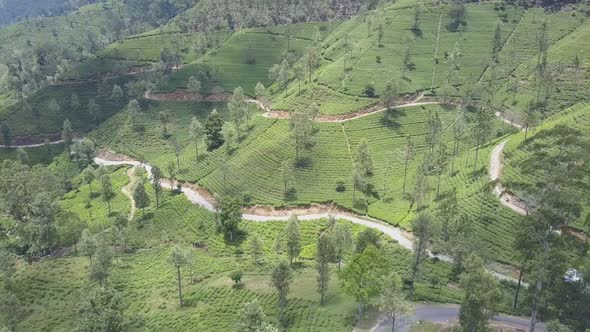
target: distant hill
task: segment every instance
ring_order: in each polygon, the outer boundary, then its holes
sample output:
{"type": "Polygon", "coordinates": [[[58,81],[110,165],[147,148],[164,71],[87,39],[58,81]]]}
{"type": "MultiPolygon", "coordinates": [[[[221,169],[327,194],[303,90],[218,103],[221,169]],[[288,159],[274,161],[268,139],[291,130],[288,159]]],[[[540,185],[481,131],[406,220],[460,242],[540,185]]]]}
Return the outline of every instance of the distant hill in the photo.
{"type": "Polygon", "coordinates": [[[23,19],[27,17],[42,16],[50,16],[61,15],[71,10],[72,6],[70,2],[66,0],[0,0],[0,27],[4,26],[23,19]]]}

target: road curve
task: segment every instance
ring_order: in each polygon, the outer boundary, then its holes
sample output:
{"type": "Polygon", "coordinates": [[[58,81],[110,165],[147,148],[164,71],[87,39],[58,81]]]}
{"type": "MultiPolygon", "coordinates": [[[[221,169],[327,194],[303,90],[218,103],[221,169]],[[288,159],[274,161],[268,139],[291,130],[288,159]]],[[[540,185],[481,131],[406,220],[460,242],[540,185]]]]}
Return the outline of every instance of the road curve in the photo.
{"type": "MultiPolygon", "coordinates": [[[[408,332],[412,326],[421,321],[426,321],[438,324],[457,324],[459,315],[459,305],[416,304],[414,313],[410,316],[397,320],[395,326],[397,332],[408,332]]],[[[529,324],[529,318],[525,317],[518,317],[500,314],[491,319],[490,325],[508,330],[519,331],[527,331],[529,324]]],[[[378,324],[378,325],[371,329],[371,332],[387,332],[391,331],[392,321],[389,317],[378,324]]],[[[542,323],[538,323],[535,328],[535,332],[545,332],[547,327],[542,323]]]]}
{"type": "MultiPolygon", "coordinates": [[[[327,212],[314,214],[298,215],[299,220],[316,220],[329,217],[331,215],[336,218],[346,220],[356,224],[362,225],[382,232],[399,243],[403,247],[410,250],[413,250],[413,236],[408,232],[375,219],[363,216],[357,216],[352,214],[339,212],[331,213],[327,212]]],[[[215,212],[215,202],[213,202],[198,191],[185,186],[180,189],[190,202],[200,206],[211,212],[215,212]]],[[[151,179],[152,174],[152,167],[147,164],[143,164],[137,161],[131,160],[110,160],[96,156],[94,160],[97,165],[109,166],[126,165],[136,167],[143,167],[151,179]]],[[[242,218],[247,221],[256,222],[285,221],[289,220],[290,214],[281,215],[243,214],[242,218]]],[[[169,189],[173,187],[171,181],[164,178],[161,182],[162,186],[169,189]]]]}
{"type": "MultiPolygon", "coordinates": [[[[288,221],[292,215],[297,215],[299,220],[317,220],[327,218],[331,216],[342,220],[346,220],[354,224],[360,225],[380,231],[394,240],[401,246],[413,252],[413,235],[410,233],[400,228],[371,217],[358,215],[326,206],[325,211],[313,213],[302,211],[281,211],[273,210],[267,213],[244,213],[241,218],[246,221],[255,222],[288,221]],[[278,214],[273,212],[281,212],[278,214]]],[[[216,203],[211,199],[212,195],[208,193],[205,194],[203,189],[199,190],[192,186],[183,185],[179,183],[181,185],[180,190],[190,202],[212,212],[216,211],[215,207],[216,203]]],[[[109,159],[106,157],[96,157],[94,160],[97,165],[109,166],[126,165],[136,167],[142,167],[146,170],[148,177],[152,177],[152,168],[150,165],[133,160],[121,160],[109,159]]],[[[487,270],[498,279],[513,282],[518,282],[515,278],[491,270],[487,270]]],[[[434,255],[429,252],[430,257],[435,257],[442,261],[448,262],[452,262],[452,258],[444,255],[434,255]]],[[[174,187],[171,181],[167,179],[162,179],[160,184],[164,187],[170,189],[174,187]]]]}

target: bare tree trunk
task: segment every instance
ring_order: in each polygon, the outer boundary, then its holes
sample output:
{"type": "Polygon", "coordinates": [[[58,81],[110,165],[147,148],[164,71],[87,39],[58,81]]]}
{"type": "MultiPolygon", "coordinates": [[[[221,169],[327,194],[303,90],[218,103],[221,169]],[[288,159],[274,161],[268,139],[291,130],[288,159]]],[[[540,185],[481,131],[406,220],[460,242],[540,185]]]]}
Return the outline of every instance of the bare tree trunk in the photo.
{"type": "Polygon", "coordinates": [[[182,308],[183,305],[182,289],[181,280],[181,272],[180,267],[177,267],[177,277],[178,287],[179,299],[179,303],[182,308]]]}
{"type": "Polygon", "coordinates": [[[402,200],[405,195],[406,185],[407,177],[408,159],[406,158],[405,162],[404,177],[403,187],[402,196],[402,200]]]}
{"type": "Polygon", "coordinates": [[[521,267],[519,273],[519,277],[516,292],[513,304],[513,309],[516,309],[518,301],[519,294],[521,286],[521,284],[523,273],[523,267],[521,267]]]}
{"type": "MultiPolygon", "coordinates": [[[[531,318],[529,328],[529,332],[535,332],[535,326],[537,322],[537,318],[538,312],[541,293],[543,286],[542,276],[544,273],[544,268],[542,265],[539,272],[538,272],[535,291],[532,300],[531,318]]],[[[549,249],[548,237],[552,229],[549,229],[545,234],[543,241],[543,255],[545,259],[549,249]]],[[[546,264],[543,259],[540,264],[546,264]]]]}

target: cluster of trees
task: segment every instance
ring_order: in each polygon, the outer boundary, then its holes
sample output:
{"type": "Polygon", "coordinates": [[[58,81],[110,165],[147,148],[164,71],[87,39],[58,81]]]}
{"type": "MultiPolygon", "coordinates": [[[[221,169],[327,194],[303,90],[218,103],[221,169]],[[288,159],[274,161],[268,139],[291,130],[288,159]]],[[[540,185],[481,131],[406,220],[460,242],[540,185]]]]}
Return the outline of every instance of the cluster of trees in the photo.
{"type": "Polygon", "coordinates": [[[96,2],[96,0],[81,0],[75,1],[55,0],[40,2],[32,0],[18,1],[20,0],[2,0],[0,3],[0,27],[21,20],[37,16],[59,16],[67,13],[83,5],[96,2]]]}
{"type": "MultiPolygon", "coordinates": [[[[573,221],[581,218],[583,209],[578,195],[584,187],[590,173],[588,166],[590,161],[587,152],[590,147],[590,143],[581,132],[568,126],[559,125],[551,129],[545,130],[544,134],[524,142],[522,148],[532,152],[529,156],[518,163],[523,176],[534,179],[532,183],[524,185],[521,189],[525,192],[531,213],[517,225],[518,230],[514,245],[521,268],[521,279],[523,274],[527,276],[530,284],[528,295],[532,313],[531,326],[540,318],[555,318],[577,330],[587,326],[588,322],[584,317],[590,308],[582,303],[587,302],[590,296],[584,286],[587,281],[573,282],[565,282],[564,275],[568,269],[580,267],[569,265],[567,243],[560,231],[565,230],[573,221]],[[577,309],[564,314],[569,307],[577,309]]],[[[518,305],[518,291],[514,305],[518,305]]]]}
{"type": "MultiPolygon", "coordinates": [[[[192,0],[174,0],[128,1],[116,0],[110,5],[104,4],[102,8],[92,13],[81,12],[66,16],[63,20],[56,18],[41,18],[26,22],[26,26],[35,34],[41,34],[51,29],[52,34],[38,42],[27,41],[19,45],[13,45],[18,49],[0,52],[0,93],[10,93],[18,100],[28,97],[50,82],[56,81],[71,68],[83,61],[114,42],[130,35],[142,32],[166,23],[180,12],[189,8],[192,4],[192,0]],[[79,20],[86,20],[85,15],[99,16],[105,24],[99,28],[94,25],[80,24],[79,20]],[[70,38],[71,32],[66,30],[75,30],[77,35],[83,38],[70,38]]],[[[95,1],[63,1],[64,8],[73,9],[95,1]]],[[[0,1],[0,9],[4,5],[10,9],[17,8],[14,4],[8,5],[4,1],[15,2],[11,0],[0,1]]],[[[64,14],[68,11],[64,9],[53,14],[59,15],[64,14]]],[[[0,10],[0,20],[7,11],[0,10]]],[[[34,8],[39,6],[28,6],[34,8]]]]}
{"type": "Polygon", "coordinates": [[[374,9],[379,2],[374,0],[339,0],[335,1],[321,0],[317,1],[285,0],[274,1],[270,0],[249,0],[241,2],[220,2],[212,0],[202,0],[192,8],[181,14],[175,20],[176,24],[185,32],[227,29],[235,30],[252,27],[315,21],[322,21],[334,19],[344,19],[354,15],[362,8],[369,9],[374,9]]]}
{"type": "Polygon", "coordinates": [[[321,65],[321,57],[322,51],[321,47],[322,35],[318,27],[315,25],[313,36],[313,44],[307,48],[302,58],[301,59],[297,59],[296,55],[290,50],[283,54],[281,62],[272,66],[269,70],[269,78],[277,84],[280,90],[284,91],[285,95],[287,95],[288,85],[292,79],[296,79],[298,83],[298,91],[301,92],[301,84],[308,77],[309,83],[311,83],[313,71],[321,65]]]}

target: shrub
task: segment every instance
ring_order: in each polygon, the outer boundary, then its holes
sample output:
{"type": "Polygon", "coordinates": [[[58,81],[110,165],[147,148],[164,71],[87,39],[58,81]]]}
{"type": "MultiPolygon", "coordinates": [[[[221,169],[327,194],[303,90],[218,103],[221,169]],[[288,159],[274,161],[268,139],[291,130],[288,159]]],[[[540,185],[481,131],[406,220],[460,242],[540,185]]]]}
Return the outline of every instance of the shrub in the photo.
{"type": "Polygon", "coordinates": [[[338,181],[336,184],[336,191],[338,192],[342,192],[346,191],[346,189],[344,181],[338,181]]]}
{"type": "Polygon", "coordinates": [[[229,276],[232,281],[234,282],[235,286],[241,284],[243,273],[241,270],[234,270],[236,271],[232,271],[229,276]]]}
{"type": "Polygon", "coordinates": [[[366,85],[364,90],[364,94],[369,97],[374,97],[376,92],[375,83],[373,82],[371,82],[366,85]]]}

